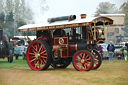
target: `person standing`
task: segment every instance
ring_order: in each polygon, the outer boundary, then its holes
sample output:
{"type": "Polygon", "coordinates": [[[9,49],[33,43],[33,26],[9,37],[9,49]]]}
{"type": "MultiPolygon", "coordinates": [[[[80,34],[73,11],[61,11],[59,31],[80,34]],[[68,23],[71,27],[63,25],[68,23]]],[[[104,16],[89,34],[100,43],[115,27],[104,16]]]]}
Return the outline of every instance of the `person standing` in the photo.
{"type": "Polygon", "coordinates": [[[20,48],[19,50],[18,45],[16,45],[14,49],[14,53],[15,55],[17,61],[18,59],[18,57],[20,53],[20,48]]]}
{"type": "Polygon", "coordinates": [[[125,46],[121,48],[120,51],[123,55],[122,61],[123,59],[127,61],[127,46],[125,46]]]}
{"type": "Polygon", "coordinates": [[[103,47],[99,44],[97,44],[95,48],[96,48],[96,50],[101,54],[102,60],[103,58],[103,47]]]}
{"type": "Polygon", "coordinates": [[[113,58],[114,50],[115,50],[115,46],[114,46],[112,41],[109,42],[111,43],[107,46],[107,50],[109,54],[109,62],[112,62],[113,58]]]}

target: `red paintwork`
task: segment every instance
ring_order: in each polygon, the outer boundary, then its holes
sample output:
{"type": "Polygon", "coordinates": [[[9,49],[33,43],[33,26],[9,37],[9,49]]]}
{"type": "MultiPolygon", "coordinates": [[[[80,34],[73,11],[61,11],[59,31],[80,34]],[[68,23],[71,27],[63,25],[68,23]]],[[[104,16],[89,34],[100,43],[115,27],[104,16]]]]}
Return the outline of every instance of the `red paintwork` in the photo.
{"type": "Polygon", "coordinates": [[[9,52],[8,61],[9,63],[10,61],[10,54],[9,52]]]}
{"type": "Polygon", "coordinates": [[[43,68],[45,65],[47,60],[47,56],[46,49],[42,43],[36,41],[32,43],[28,46],[27,52],[26,56],[27,54],[27,60],[28,64],[30,67],[31,68],[34,70],[39,70],[43,69],[43,68]],[[35,53],[39,53],[41,57],[38,59],[37,59],[34,57],[35,53]],[[36,64],[37,64],[37,65],[36,66],[36,64]]]}
{"type": "Polygon", "coordinates": [[[61,45],[68,45],[68,37],[56,37],[58,38],[54,38],[54,45],[60,45],[59,40],[59,39],[63,39],[64,41],[65,42],[61,45]]]}
{"type": "MultiPolygon", "coordinates": [[[[69,57],[69,55],[68,51],[69,53],[68,48],[68,37],[57,37],[53,39],[53,45],[51,46],[55,47],[53,46],[59,46],[59,48],[55,48],[51,49],[54,51],[56,51],[58,49],[60,50],[61,56],[62,58],[67,57],[69,57]],[[64,42],[61,44],[59,43],[59,39],[63,39],[64,42]]],[[[57,57],[57,55],[57,53],[53,54],[56,55],[56,56],[53,57],[57,57]]]]}
{"type": "Polygon", "coordinates": [[[73,56],[73,55],[77,50],[77,43],[73,44],[69,44],[69,56],[73,56]]]}
{"type": "Polygon", "coordinates": [[[87,52],[86,51],[79,51],[74,55],[74,57],[73,57],[73,64],[76,70],[78,70],[78,71],[87,71],[91,69],[92,64],[93,60],[90,54],[87,52]],[[81,61],[82,59],[85,61],[83,63],[81,61]],[[90,63],[89,65],[88,63],[90,63]],[[88,65],[87,65],[88,64],[88,65]]]}
{"type": "Polygon", "coordinates": [[[77,43],[75,44],[69,44],[69,52],[73,52],[71,51],[73,50],[77,51],[77,43]]]}

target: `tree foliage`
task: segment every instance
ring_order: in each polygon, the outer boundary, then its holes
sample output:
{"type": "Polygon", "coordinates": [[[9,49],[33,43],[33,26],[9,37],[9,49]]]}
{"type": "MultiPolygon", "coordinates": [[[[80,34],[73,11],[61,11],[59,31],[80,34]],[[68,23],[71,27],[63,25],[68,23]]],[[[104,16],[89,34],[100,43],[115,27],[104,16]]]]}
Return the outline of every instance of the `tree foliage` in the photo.
{"type": "Polygon", "coordinates": [[[9,22],[14,22],[13,15],[14,17],[12,10],[6,17],[6,21],[9,22]]]}
{"type": "Polygon", "coordinates": [[[126,2],[124,2],[120,7],[120,12],[125,14],[125,24],[128,29],[128,1],[126,2]]]}
{"type": "Polygon", "coordinates": [[[109,2],[103,2],[99,3],[99,4],[97,8],[94,16],[98,16],[100,14],[113,14],[118,12],[118,10],[116,6],[114,5],[116,4],[112,4],[109,2]]]}
{"type": "Polygon", "coordinates": [[[34,17],[35,19],[36,15],[38,18],[38,19],[42,19],[38,17],[39,15],[36,14],[43,14],[46,10],[47,12],[48,7],[45,3],[46,0],[0,0],[0,24],[0,26],[1,24],[4,29],[4,34],[5,34],[12,37],[15,35],[18,35],[19,34],[17,30],[18,30],[17,28],[21,26],[26,24],[35,23],[34,17]],[[40,12],[42,13],[39,13],[40,12]]]}
{"type": "Polygon", "coordinates": [[[126,2],[124,2],[120,7],[120,12],[125,14],[125,28],[123,28],[125,36],[127,36],[128,38],[128,1],[126,2]]]}
{"type": "Polygon", "coordinates": [[[3,11],[0,15],[0,21],[3,22],[5,21],[5,15],[3,11]]]}

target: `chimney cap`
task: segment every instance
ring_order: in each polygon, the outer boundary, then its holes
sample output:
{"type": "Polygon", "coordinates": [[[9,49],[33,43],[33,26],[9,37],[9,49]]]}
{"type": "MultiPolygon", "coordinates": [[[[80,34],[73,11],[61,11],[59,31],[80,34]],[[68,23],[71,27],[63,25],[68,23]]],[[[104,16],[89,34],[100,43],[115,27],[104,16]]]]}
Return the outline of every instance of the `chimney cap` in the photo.
{"type": "Polygon", "coordinates": [[[82,18],[86,18],[87,15],[86,14],[82,14],[80,15],[82,20],[82,18]]]}

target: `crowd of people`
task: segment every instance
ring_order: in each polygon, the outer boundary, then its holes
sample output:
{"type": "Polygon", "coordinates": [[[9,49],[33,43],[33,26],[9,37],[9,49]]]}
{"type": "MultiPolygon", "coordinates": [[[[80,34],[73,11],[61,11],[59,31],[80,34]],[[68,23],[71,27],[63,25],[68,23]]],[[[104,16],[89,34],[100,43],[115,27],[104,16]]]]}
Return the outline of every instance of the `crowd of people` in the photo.
{"type": "MultiPolygon", "coordinates": [[[[108,54],[109,58],[109,62],[112,62],[113,60],[114,55],[115,47],[112,41],[110,41],[107,47],[107,51],[109,55],[108,54]]],[[[125,46],[121,48],[119,53],[119,57],[118,55],[117,59],[126,60],[127,60],[127,47],[125,46]]],[[[103,47],[99,44],[97,44],[95,48],[101,55],[103,59],[103,47]]]]}

